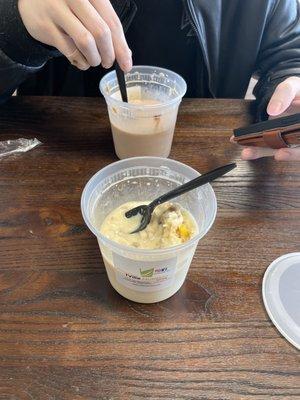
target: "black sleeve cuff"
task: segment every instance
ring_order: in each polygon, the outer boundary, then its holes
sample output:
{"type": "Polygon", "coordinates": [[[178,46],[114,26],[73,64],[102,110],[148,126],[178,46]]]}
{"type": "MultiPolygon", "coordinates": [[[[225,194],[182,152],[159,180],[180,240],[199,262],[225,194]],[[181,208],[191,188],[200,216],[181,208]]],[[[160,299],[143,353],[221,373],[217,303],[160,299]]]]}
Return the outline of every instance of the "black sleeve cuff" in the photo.
{"type": "Polygon", "coordinates": [[[61,54],[55,49],[49,46],[44,45],[32,38],[25,28],[18,10],[18,0],[2,0],[0,3],[0,49],[12,60],[17,63],[23,64],[23,65],[35,67],[43,64],[51,58],[61,54]]]}

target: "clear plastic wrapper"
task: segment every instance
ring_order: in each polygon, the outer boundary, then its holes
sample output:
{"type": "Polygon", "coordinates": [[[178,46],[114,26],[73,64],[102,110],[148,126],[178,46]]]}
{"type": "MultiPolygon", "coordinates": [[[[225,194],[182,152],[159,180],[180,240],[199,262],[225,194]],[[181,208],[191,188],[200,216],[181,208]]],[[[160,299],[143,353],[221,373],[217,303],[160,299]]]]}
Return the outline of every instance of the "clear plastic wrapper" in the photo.
{"type": "Polygon", "coordinates": [[[15,140],[0,141],[0,158],[7,156],[16,154],[20,153],[24,153],[29,151],[42,144],[37,138],[31,139],[20,138],[15,140]]]}

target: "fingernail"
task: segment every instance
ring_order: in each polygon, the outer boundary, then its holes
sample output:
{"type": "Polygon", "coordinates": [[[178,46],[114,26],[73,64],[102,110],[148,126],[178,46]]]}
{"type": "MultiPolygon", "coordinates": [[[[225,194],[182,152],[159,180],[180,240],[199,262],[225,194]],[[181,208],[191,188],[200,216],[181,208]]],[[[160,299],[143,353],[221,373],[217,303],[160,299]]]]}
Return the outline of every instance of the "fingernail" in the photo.
{"type": "Polygon", "coordinates": [[[274,101],[269,105],[268,109],[268,113],[273,115],[274,114],[276,115],[280,113],[282,109],[283,104],[281,103],[283,102],[278,101],[274,101]]]}
{"type": "Polygon", "coordinates": [[[245,148],[242,152],[242,158],[245,160],[251,160],[256,158],[257,154],[257,153],[256,149],[250,148],[245,148]]]}

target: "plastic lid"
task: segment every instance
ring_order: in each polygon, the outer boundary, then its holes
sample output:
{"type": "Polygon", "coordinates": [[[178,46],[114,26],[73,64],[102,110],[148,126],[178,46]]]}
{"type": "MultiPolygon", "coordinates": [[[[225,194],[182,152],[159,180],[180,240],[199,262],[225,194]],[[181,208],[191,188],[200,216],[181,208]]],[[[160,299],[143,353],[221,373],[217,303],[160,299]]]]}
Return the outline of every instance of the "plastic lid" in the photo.
{"type": "Polygon", "coordinates": [[[300,253],[290,253],[280,257],[271,263],[264,274],[262,290],[263,299],[265,307],[270,318],[281,334],[300,351],[300,253]]]}

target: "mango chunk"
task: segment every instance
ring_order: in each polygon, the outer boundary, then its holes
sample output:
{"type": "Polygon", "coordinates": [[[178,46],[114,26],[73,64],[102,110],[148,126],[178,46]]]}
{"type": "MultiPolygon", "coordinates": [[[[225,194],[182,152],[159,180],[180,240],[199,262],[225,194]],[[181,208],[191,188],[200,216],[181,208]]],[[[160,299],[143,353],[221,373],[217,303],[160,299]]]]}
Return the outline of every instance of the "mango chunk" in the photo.
{"type": "Polygon", "coordinates": [[[177,232],[178,234],[181,239],[183,239],[183,241],[187,241],[190,237],[190,231],[188,229],[185,224],[182,224],[178,227],[177,232]]]}

